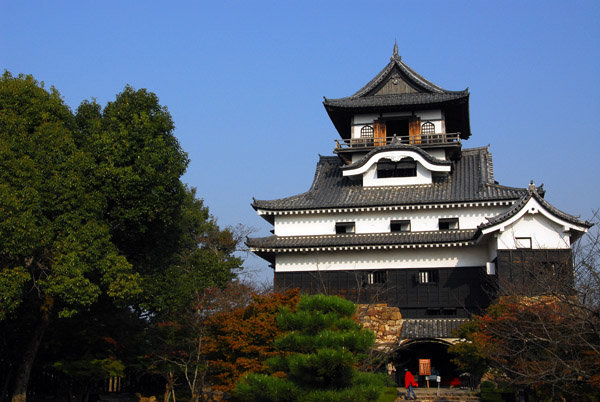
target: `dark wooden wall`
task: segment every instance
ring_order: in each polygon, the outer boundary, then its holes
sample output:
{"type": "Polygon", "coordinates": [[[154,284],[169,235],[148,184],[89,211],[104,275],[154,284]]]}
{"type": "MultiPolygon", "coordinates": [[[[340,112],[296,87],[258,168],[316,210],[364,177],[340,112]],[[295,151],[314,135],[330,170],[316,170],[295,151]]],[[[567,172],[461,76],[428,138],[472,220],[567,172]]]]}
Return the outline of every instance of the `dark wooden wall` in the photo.
{"type": "Polygon", "coordinates": [[[468,317],[470,313],[477,313],[489,305],[495,281],[493,277],[486,276],[485,267],[459,267],[461,268],[430,269],[426,271],[435,271],[436,279],[435,283],[419,283],[419,272],[423,269],[387,269],[387,280],[380,284],[368,284],[365,278],[367,274],[375,271],[321,271],[299,272],[275,272],[275,289],[282,290],[298,287],[302,293],[323,293],[342,296],[357,303],[386,303],[390,306],[399,307],[404,318],[436,318],[468,317]]]}
{"type": "Polygon", "coordinates": [[[526,249],[516,250],[498,250],[496,263],[499,289],[502,294],[513,293],[527,295],[532,295],[548,293],[554,289],[564,291],[574,284],[572,253],[571,249],[546,249],[542,250],[526,249]]]}

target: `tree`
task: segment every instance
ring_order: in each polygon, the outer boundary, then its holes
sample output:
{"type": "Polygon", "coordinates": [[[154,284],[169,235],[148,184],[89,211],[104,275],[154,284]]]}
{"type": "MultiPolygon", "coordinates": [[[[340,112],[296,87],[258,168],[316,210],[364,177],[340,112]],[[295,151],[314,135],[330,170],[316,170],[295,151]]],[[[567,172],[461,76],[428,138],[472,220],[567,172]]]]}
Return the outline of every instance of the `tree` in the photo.
{"type": "Polygon", "coordinates": [[[205,341],[203,347],[209,369],[208,376],[211,383],[215,389],[226,392],[231,392],[241,377],[250,372],[263,373],[267,371],[266,360],[278,354],[273,342],[282,333],[277,325],[276,317],[280,308],[285,306],[293,311],[299,299],[299,293],[297,288],[284,293],[254,294],[251,301],[246,306],[212,315],[205,321],[205,341]]]}
{"type": "Polygon", "coordinates": [[[95,102],[84,101],[73,115],[54,88],[48,91],[30,76],[13,77],[6,72],[0,81],[0,315],[0,332],[5,343],[1,354],[21,363],[15,377],[14,401],[24,401],[31,369],[48,328],[55,337],[44,341],[60,350],[62,338],[81,344],[97,344],[93,339],[112,339],[119,347],[95,349],[95,355],[71,356],[69,361],[45,353],[46,362],[74,377],[89,378],[116,373],[118,366],[107,361],[131,364],[133,352],[121,347],[144,331],[148,324],[182,312],[197,301],[197,292],[212,286],[221,286],[236,276],[241,260],[233,255],[239,240],[230,229],[221,230],[193,189],[187,188],[180,179],[189,162],[173,133],[174,127],[170,114],[153,93],[128,87],[103,109],[95,102]],[[92,323],[97,332],[77,331],[81,338],[76,341],[61,330],[76,324],[92,323]],[[124,318],[107,324],[107,311],[124,318]],[[27,342],[21,342],[23,332],[30,335],[27,342]],[[92,373],[83,377],[77,371],[92,373]]]}
{"type": "Polygon", "coordinates": [[[238,281],[231,281],[221,288],[213,287],[197,290],[195,303],[188,305],[186,309],[179,310],[177,314],[168,314],[169,320],[158,320],[148,329],[147,336],[151,351],[145,358],[151,370],[163,376],[165,380],[164,401],[175,400],[175,392],[178,384],[184,383],[191,395],[191,400],[195,401],[202,400],[206,386],[206,377],[209,364],[206,357],[205,350],[207,323],[214,315],[224,314],[233,310],[242,308],[250,301],[254,286],[238,281]]]}
{"type": "Polygon", "coordinates": [[[375,342],[373,332],[361,328],[353,318],[357,307],[351,302],[335,296],[313,295],[315,296],[302,296],[295,311],[283,309],[277,320],[280,328],[287,332],[275,341],[275,346],[282,354],[266,361],[272,375],[250,374],[239,383],[235,390],[235,397],[241,401],[376,401],[387,379],[377,374],[358,372],[354,367],[375,342]]]}
{"type": "MultiPolygon", "coordinates": [[[[593,400],[600,396],[600,287],[599,264],[600,237],[597,224],[577,245],[574,252],[574,265],[569,261],[561,266],[547,264],[543,262],[526,267],[524,274],[530,281],[520,283],[514,288],[505,289],[505,295],[499,298],[487,309],[485,314],[478,316],[460,330],[458,336],[466,340],[450,348],[457,356],[456,363],[468,371],[490,366],[504,381],[530,393],[535,392],[538,398],[593,400]]],[[[599,215],[595,214],[596,223],[599,215]]]]}
{"type": "Polygon", "coordinates": [[[131,265],[111,241],[110,229],[103,217],[104,196],[95,187],[94,177],[96,165],[90,155],[78,148],[75,140],[73,117],[56,90],[47,91],[30,76],[13,77],[6,71],[0,81],[0,227],[0,268],[0,292],[1,296],[0,319],[5,319],[20,310],[27,313],[33,322],[29,340],[23,352],[21,365],[16,374],[16,384],[13,396],[14,401],[25,401],[29,373],[47,327],[54,317],[63,318],[70,317],[93,304],[103,293],[115,301],[122,301],[140,292],[139,279],[131,265]]]}
{"type": "Polygon", "coordinates": [[[80,148],[94,157],[93,177],[99,193],[103,195],[105,200],[103,215],[109,226],[112,240],[138,272],[145,274],[162,269],[170,263],[170,258],[177,250],[180,231],[176,221],[180,214],[186,193],[185,187],[180,180],[186,169],[189,161],[174,135],[174,124],[166,107],[161,106],[156,95],[143,89],[135,90],[127,85],[124,90],[102,110],[96,102],[85,101],[78,107],[75,119],[77,126],[77,142],[80,148]]]}

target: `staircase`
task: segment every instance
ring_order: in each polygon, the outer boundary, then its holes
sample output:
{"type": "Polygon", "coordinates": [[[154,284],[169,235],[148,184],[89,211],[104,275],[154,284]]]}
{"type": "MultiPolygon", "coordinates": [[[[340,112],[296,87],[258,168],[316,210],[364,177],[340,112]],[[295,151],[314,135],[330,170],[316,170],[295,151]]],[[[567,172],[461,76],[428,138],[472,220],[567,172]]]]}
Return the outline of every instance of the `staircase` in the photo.
{"type": "MultiPolygon", "coordinates": [[[[418,401],[423,402],[480,402],[480,399],[477,393],[471,391],[451,388],[441,388],[439,391],[439,400],[438,397],[438,388],[416,388],[414,390],[418,401]]],[[[398,397],[395,402],[403,401],[405,400],[406,392],[406,388],[398,388],[398,397]]]]}

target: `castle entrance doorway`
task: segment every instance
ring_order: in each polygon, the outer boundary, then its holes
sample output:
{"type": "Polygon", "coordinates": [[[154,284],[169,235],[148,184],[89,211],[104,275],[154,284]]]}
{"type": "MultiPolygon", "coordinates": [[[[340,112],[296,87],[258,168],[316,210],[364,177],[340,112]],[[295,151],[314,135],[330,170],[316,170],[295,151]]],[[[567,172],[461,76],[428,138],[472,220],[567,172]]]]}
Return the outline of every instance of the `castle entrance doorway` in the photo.
{"type": "MultiPolygon", "coordinates": [[[[447,351],[451,343],[436,339],[417,339],[402,344],[398,350],[393,354],[392,359],[396,368],[397,377],[397,382],[400,386],[404,386],[404,369],[407,368],[412,372],[419,384],[419,387],[427,387],[426,378],[423,376],[419,376],[419,359],[430,359],[431,374],[441,376],[441,386],[459,386],[461,373],[457,366],[450,360],[454,357],[447,351]]],[[[430,387],[437,387],[437,382],[429,380],[430,387]]]]}

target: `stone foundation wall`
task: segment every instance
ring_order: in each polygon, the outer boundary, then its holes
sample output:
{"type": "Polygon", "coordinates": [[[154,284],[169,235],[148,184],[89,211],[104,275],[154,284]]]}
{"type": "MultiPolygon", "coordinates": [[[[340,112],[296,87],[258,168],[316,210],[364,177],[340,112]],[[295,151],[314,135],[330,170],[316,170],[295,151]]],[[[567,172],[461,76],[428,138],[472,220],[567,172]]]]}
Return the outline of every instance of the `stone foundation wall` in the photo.
{"type": "Polygon", "coordinates": [[[358,320],[366,328],[374,331],[376,338],[375,343],[375,347],[379,349],[389,347],[393,347],[398,344],[402,327],[402,316],[398,307],[389,307],[386,303],[378,304],[358,305],[358,320]]]}

